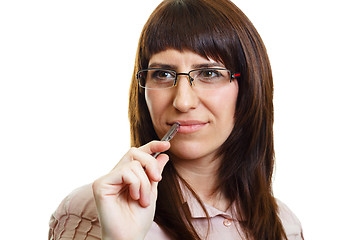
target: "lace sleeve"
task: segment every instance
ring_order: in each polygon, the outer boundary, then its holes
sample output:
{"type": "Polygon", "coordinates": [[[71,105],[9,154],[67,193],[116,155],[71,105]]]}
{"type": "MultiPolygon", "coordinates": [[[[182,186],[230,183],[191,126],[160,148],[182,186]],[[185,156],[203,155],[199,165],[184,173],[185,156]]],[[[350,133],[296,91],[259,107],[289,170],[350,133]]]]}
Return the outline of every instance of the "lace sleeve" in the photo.
{"type": "Polygon", "coordinates": [[[52,215],[49,224],[49,234],[48,239],[51,240],[70,239],[83,240],[101,240],[101,230],[97,215],[96,208],[92,193],[91,185],[87,185],[74,191],[63,200],[56,211],[52,215]]]}

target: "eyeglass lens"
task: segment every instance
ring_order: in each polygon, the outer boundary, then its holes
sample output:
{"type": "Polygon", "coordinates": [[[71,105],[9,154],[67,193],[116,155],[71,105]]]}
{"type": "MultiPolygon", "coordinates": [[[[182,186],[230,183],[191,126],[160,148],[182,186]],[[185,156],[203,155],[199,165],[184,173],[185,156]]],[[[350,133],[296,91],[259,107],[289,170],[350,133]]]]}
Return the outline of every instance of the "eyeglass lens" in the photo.
{"type": "Polygon", "coordinates": [[[190,71],[188,74],[184,73],[177,73],[173,70],[155,69],[148,69],[139,71],[138,78],[140,86],[146,88],[151,89],[166,88],[170,88],[176,85],[177,81],[179,81],[180,75],[188,75],[190,83],[195,87],[200,88],[217,88],[223,86],[229,82],[231,77],[231,72],[226,69],[199,69],[190,71]]]}

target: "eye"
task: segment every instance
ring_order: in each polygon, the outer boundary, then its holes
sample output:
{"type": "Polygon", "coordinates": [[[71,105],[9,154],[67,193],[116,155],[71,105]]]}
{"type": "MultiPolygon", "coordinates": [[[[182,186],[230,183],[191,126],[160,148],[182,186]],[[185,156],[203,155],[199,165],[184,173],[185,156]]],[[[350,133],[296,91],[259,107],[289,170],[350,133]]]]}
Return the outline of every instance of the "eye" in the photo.
{"type": "Polygon", "coordinates": [[[200,76],[205,78],[209,78],[216,77],[220,75],[218,71],[214,70],[204,70],[202,71],[200,76]]]}
{"type": "Polygon", "coordinates": [[[222,75],[221,70],[213,69],[201,69],[193,72],[193,77],[201,81],[212,82],[220,80],[223,78],[223,73],[222,75]]]}
{"type": "Polygon", "coordinates": [[[160,70],[152,70],[151,78],[160,80],[165,79],[163,80],[168,79],[170,78],[173,79],[175,78],[175,73],[171,72],[172,71],[160,70]]]}
{"type": "Polygon", "coordinates": [[[218,78],[224,76],[222,75],[220,70],[212,69],[203,69],[205,70],[201,70],[201,73],[200,71],[199,77],[204,78],[209,78],[207,79],[214,78],[218,78]]]}

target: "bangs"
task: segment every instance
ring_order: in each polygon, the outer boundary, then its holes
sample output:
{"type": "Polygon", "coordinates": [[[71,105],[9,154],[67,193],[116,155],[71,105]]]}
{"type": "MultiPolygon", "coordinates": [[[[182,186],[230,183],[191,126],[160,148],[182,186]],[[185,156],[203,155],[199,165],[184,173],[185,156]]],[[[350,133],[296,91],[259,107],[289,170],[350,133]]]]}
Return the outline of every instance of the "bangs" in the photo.
{"type": "Polygon", "coordinates": [[[216,5],[216,1],[202,1],[178,0],[176,1],[165,1],[155,10],[156,14],[152,14],[149,19],[144,28],[142,39],[140,46],[143,57],[140,68],[147,68],[148,62],[152,55],[168,49],[175,49],[180,51],[189,50],[194,52],[206,58],[212,59],[225,65],[224,66],[233,71],[239,71],[239,65],[243,65],[236,61],[243,53],[239,39],[233,26],[228,18],[221,10],[222,6],[216,5]]]}

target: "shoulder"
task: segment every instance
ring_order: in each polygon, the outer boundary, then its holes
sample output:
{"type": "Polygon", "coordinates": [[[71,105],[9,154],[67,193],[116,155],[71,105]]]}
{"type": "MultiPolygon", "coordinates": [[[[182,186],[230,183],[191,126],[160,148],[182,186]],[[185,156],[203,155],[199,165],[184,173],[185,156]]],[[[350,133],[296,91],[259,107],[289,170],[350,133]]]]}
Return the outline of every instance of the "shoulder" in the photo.
{"type": "Polygon", "coordinates": [[[276,199],[278,207],[278,215],[281,220],[287,236],[289,240],[299,240],[303,239],[303,233],[301,223],[297,217],[290,209],[287,205],[280,201],[280,200],[276,199]]]}
{"type": "Polygon", "coordinates": [[[60,204],[58,208],[53,215],[60,217],[64,215],[74,215],[82,217],[93,221],[97,219],[97,214],[95,202],[93,197],[93,193],[91,184],[89,184],[76,189],[69,194],[60,204]]]}
{"type": "Polygon", "coordinates": [[[74,190],[61,202],[59,206],[56,210],[52,215],[50,221],[49,239],[73,238],[76,235],[80,240],[82,236],[94,236],[90,239],[100,239],[100,226],[94,198],[91,183],[74,190]]]}

